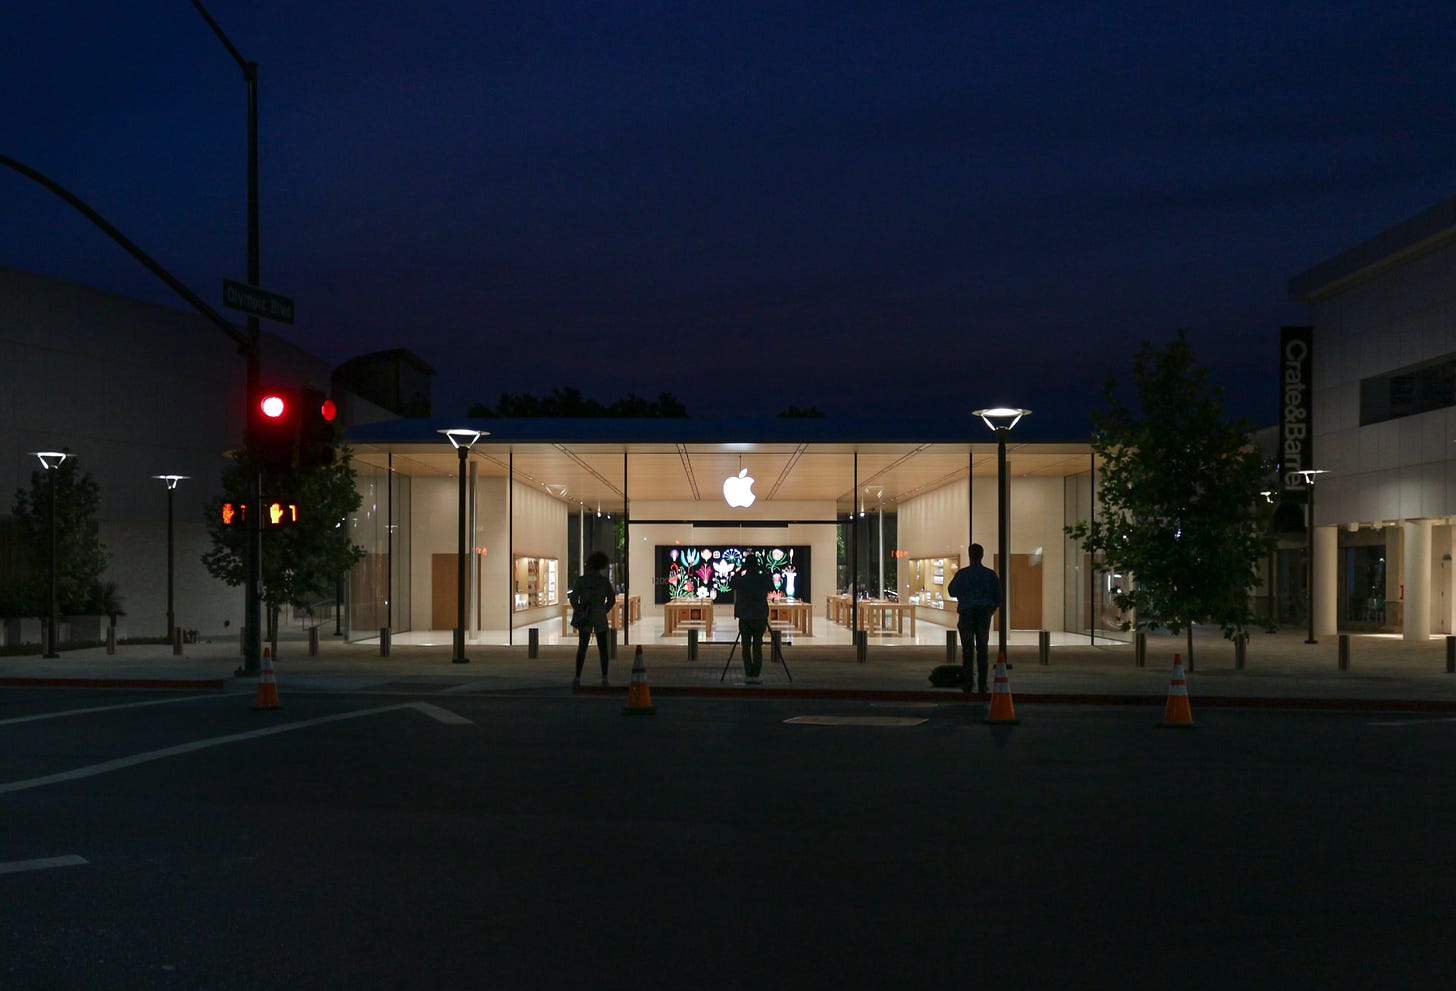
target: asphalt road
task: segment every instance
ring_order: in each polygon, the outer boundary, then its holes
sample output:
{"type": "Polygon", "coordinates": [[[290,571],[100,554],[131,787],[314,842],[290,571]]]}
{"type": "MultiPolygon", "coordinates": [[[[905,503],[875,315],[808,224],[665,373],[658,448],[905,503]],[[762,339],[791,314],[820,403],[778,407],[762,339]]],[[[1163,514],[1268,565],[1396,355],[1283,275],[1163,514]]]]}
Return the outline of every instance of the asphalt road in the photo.
{"type": "Polygon", "coordinates": [[[1427,715],[1196,711],[1196,730],[1155,729],[1157,710],[1018,706],[1021,726],[984,726],[969,706],[659,698],[657,716],[624,717],[620,699],[456,694],[289,695],[280,711],[252,712],[252,696],[5,689],[0,702],[0,989],[950,987],[1449,987],[1456,971],[1445,946],[1456,924],[1456,789],[1451,788],[1456,721],[1427,715]]]}

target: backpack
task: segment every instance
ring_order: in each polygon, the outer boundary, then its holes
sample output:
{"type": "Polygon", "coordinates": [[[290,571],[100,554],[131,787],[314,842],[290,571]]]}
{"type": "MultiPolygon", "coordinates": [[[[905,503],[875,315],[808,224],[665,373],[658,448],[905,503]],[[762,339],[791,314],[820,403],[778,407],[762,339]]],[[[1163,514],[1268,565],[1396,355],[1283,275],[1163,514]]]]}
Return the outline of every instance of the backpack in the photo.
{"type": "Polygon", "coordinates": [[[956,664],[943,664],[935,667],[929,677],[932,686],[949,688],[962,687],[964,683],[964,667],[956,664]]]}

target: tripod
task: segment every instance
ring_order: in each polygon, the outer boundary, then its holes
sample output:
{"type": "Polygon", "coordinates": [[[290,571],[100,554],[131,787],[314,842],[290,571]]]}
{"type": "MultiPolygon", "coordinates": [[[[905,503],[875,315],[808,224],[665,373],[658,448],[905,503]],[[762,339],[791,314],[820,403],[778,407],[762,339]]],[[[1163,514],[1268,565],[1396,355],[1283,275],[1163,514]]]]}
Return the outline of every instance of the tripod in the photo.
{"type": "MultiPolygon", "coordinates": [[[[794,681],[791,672],[781,650],[781,637],[776,629],[768,631],[771,646],[771,662],[781,664],[790,682],[794,681]]],[[[734,654],[739,645],[742,638],[741,628],[733,641],[727,660],[720,676],[720,684],[725,680],[727,671],[731,665],[734,654]]],[[[745,653],[748,647],[744,645],[745,653]]]]}

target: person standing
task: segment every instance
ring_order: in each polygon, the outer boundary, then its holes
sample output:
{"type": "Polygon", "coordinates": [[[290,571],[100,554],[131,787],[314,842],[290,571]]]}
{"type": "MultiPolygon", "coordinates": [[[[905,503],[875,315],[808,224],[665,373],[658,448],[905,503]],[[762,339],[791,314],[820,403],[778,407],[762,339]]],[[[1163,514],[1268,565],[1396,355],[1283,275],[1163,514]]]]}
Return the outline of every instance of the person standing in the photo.
{"type": "Polygon", "coordinates": [[[958,620],[957,624],[962,647],[963,691],[988,693],[989,639],[991,617],[1000,604],[1001,586],[995,571],[983,565],[984,547],[974,542],[969,548],[970,562],[968,567],[958,570],[947,590],[947,595],[957,600],[958,620]]]}
{"type": "Polygon", "coordinates": [[[578,646],[573,687],[579,686],[589,641],[595,631],[599,655],[602,687],[608,685],[609,648],[607,633],[616,596],[610,581],[605,574],[609,561],[605,554],[599,551],[588,556],[583,573],[577,578],[568,594],[569,601],[574,608],[571,624],[578,632],[578,646]]]}
{"type": "Polygon", "coordinates": [[[774,589],[772,576],[764,570],[758,554],[750,552],[742,568],[732,581],[731,586],[734,593],[734,614],[738,621],[743,657],[746,684],[752,685],[761,683],[763,639],[768,623],[769,613],[768,596],[774,589]]]}

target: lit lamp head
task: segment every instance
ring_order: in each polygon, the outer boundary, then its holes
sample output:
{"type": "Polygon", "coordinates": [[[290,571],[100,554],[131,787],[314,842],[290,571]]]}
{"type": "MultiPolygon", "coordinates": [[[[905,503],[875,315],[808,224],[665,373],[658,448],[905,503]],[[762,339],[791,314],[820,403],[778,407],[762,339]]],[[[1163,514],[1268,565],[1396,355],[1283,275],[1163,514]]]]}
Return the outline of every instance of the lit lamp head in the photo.
{"type": "Polygon", "coordinates": [[[33,452],[40,461],[44,469],[49,470],[59,468],[66,459],[71,456],[68,452],[48,451],[41,451],[37,452],[33,452]]]}
{"type": "Polygon", "coordinates": [[[488,432],[467,428],[448,428],[437,431],[446,436],[454,448],[467,451],[483,436],[488,436],[488,432]]]}
{"type": "Polygon", "coordinates": [[[164,475],[151,476],[156,479],[163,480],[169,490],[174,490],[177,486],[177,482],[190,478],[190,476],[186,476],[174,474],[168,474],[164,475]]]}
{"type": "Polygon", "coordinates": [[[982,409],[974,411],[974,415],[979,416],[991,430],[1010,430],[1025,416],[1032,412],[1026,409],[1003,407],[994,408],[982,409]]]}
{"type": "Polygon", "coordinates": [[[1301,476],[1307,486],[1312,488],[1318,475],[1328,473],[1327,470],[1319,469],[1302,469],[1295,472],[1301,476]]]}

